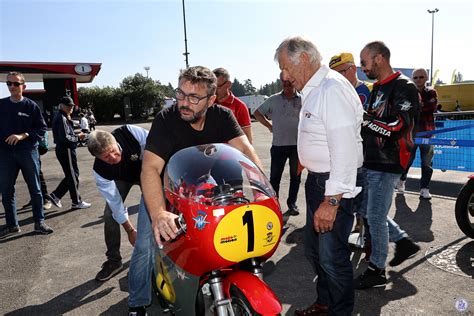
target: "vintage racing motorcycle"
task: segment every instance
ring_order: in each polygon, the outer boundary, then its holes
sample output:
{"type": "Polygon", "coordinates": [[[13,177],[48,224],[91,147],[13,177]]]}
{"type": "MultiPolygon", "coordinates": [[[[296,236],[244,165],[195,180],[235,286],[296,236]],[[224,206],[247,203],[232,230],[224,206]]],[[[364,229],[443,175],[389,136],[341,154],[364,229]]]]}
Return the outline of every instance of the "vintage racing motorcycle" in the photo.
{"type": "Polygon", "coordinates": [[[455,206],[455,213],[456,221],[459,227],[464,234],[470,238],[474,238],[474,175],[471,175],[468,181],[462,188],[457,198],[455,206]]]}
{"type": "Polygon", "coordinates": [[[225,144],[209,144],[186,148],[177,152],[170,160],[166,168],[163,181],[168,210],[179,215],[177,223],[181,233],[174,241],[164,242],[163,248],[156,251],[155,279],[156,291],[163,310],[175,315],[278,315],[282,310],[281,304],[272,290],[263,280],[262,265],[275,251],[281,238],[283,221],[278,199],[268,180],[257,166],[239,151],[225,144]]]}

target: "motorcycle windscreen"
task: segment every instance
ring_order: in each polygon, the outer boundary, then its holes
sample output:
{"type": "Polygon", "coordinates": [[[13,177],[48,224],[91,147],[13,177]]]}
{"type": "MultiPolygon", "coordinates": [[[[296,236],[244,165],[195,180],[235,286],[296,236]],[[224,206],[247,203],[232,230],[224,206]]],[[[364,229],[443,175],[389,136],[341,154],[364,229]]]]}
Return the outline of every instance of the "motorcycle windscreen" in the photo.
{"type": "Polygon", "coordinates": [[[173,195],[178,196],[182,199],[188,199],[192,202],[208,205],[228,205],[243,204],[260,201],[270,198],[275,198],[276,194],[265,175],[261,171],[249,158],[235,148],[225,144],[206,144],[183,149],[174,154],[169,161],[165,171],[164,180],[165,190],[173,195]]]}

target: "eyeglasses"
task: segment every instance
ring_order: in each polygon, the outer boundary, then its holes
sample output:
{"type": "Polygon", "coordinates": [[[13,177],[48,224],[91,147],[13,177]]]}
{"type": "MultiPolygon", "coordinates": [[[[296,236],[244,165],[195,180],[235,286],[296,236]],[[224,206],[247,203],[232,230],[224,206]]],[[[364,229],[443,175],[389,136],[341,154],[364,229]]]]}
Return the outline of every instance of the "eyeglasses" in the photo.
{"type": "Polygon", "coordinates": [[[342,74],[349,70],[352,66],[353,65],[349,65],[349,66],[344,69],[343,69],[339,71],[337,71],[341,74],[342,74]]]}
{"type": "Polygon", "coordinates": [[[186,98],[188,99],[189,103],[196,105],[197,104],[202,100],[207,98],[211,95],[208,95],[201,97],[194,95],[186,94],[180,89],[178,88],[174,90],[176,99],[181,101],[185,99],[186,98]]]}
{"type": "Polygon", "coordinates": [[[412,78],[416,80],[417,79],[423,79],[426,77],[424,76],[415,76],[412,78]]]}
{"type": "Polygon", "coordinates": [[[13,86],[18,87],[24,84],[24,82],[16,82],[6,81],[6,85],[9,86],[15,85],[13,86]]]}
{"type": "Polygon", "coordinates": [[[218,85],[217,84],[217,88],[220,88],[224,86],[228,81],[224,81],[222,84],[218,85]]]}

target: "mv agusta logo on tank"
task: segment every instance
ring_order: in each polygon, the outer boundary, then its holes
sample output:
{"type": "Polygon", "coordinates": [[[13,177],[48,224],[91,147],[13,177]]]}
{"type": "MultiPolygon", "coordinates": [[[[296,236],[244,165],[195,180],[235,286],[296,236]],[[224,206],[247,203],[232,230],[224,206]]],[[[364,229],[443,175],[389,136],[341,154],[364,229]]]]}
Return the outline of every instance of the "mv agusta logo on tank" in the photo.
{"type": "Polygon", "coordinates": [[[281,238],[283,220],[277,197],[268,180],[259,168],[249,159],[239,151],[225,144],[209,144],[186,148],[178,152],[169,160],[163,179],[168,210],[179,215],[177,222],[180,232],[176,239],[163,243],[163,249],[156,248],[156,261],[154,277],[154,284],[158,298],[163,310],[169,311],[174,315],[277,315],[281,313],[282,305],[272,290],[263,280],[262,267],[265,261],[275,252],[281,238]]]}

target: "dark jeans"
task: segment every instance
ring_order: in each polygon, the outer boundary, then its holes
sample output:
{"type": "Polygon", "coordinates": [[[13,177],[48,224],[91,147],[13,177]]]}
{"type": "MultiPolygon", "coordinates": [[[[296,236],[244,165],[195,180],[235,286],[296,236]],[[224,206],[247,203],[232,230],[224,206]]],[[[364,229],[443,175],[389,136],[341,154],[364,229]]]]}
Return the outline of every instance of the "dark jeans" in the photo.
{"type": "Polygon", "coordinates": [[[46,201],[46,197],[48,193],[47,186],[44,176],[41,169],[41,160],[39,157],[39,166],[40,166],[39,170],[39,174],[40,186],[43,198],[43,203],[47,202],[46,201]]]}
{"type": "Polygon", "coordinates": [[[56,146],[56,156],[61,166],[64,173],[65,177],[59,184],[56,189],[52,193],[60,199],[69,191],[71,199],[73,204],[78,204],[82,201],[78,190],[79,186],[79,168],[78,170],[76,151],[75,149],[68,148],[64,148],[56,146]]]}
{"type": "Polygon", "coordinates": [[[314,228],[313,223],[314,214],[320,204],[324,200],[325,186],[325,182],[329,179],[329,174],[320,174],[309,172],[307,178],[305,185],[305,189],[307,208],[307,218],[305,230],[305,253],[318,276],[317,285],[317,303],[328,305],[330,315],[351,315],[354,303],[353,271],[350,259],[350,249],[348,244],[348,240],[352,227],[354,218],[353,211],[353,199],[342,199],[336,217],[332,231],[324,233],[317,233],[314,228]]]}
{"type": "Polygon", "coordinates": [[[429,188],[429,184],[433,173],[432,163],[434,152],[432,145],[427,145],[421,144],[419,145],[415,145],[411,153],[411,156],[407,167],[405,172],[401,175],[400,179],[404,181],[407,179],[407,175],[410,168],[413,162],[416,157],[416,151],[418,147],[420,150],[421,165],[422,173],[420,183],[420,189],[429,188]]]}
{"type": "MultiPolygon", "coordinates": [[[[107,260],[116,263],[121,263],[122,258],[120,253],[121,237],[121,231],[120,227],[121,225],[116,222],[112,216],[112,212],[107,202],[104,211],[104,233],[107,250],[106,252],[107,260]]],[[[118,190],[122,198],[124,202],[131,188],[134,184],[129,182],[117,180],[116,179],[115,183],[118,190]]]]}
{"type": "Polygon", "coordinates": [[[20,169],[21,170],[29,191],[32,204],[32,208],[34,220],[37,223],[44,221],[43,200],[40,187],[39,174],[39,152],[35,149],[31,150],[25,149],[8,149],[0,148],[0,191],[2,195],[2,202],[5,210],[6,226],[11,227],[18,226],[18,221],[14,186],[20,169]]]}
{"type": "Polygon", "coordinates": [[[277,194],[279,194],[280,183],[287,159],[289,160],[290,176],[290,181],[288,197],[287,202],[289,209],[297,209],[296,204],[298,192],[301,180],[301,175],[298,175],[297,170],[298,164],[298,160],[297,145],[293,146],[272,146],[270,151],[271,155],[271,159],[270,182],[277,194]]]}

